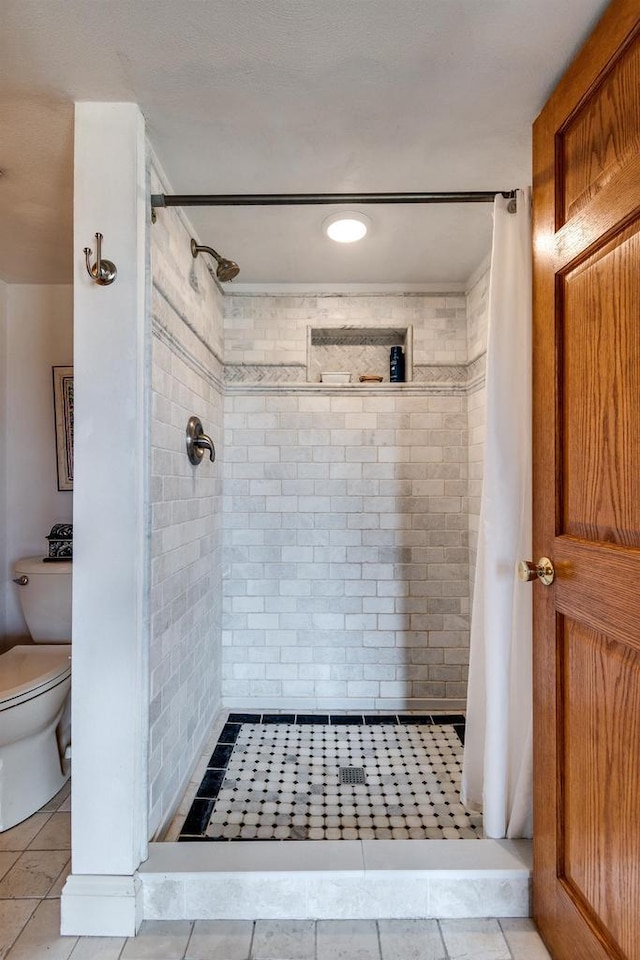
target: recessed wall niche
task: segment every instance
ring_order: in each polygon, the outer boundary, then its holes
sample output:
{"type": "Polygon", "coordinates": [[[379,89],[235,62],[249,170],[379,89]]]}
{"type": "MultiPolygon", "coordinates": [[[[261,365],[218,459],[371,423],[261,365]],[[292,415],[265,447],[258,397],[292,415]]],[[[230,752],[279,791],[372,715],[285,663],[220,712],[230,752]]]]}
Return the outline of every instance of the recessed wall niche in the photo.
{"type": "Polygon", "coordinates": [[[376,374],[383,377],[383,382],[389,382],[389,365],[390,347],[398,345],[402,346],[405,356],[405,382],[413,380],[413,327],[367,327],[342,326],[338,327],[307,328],[307,381],[320,383],[322,371],[348,371],[351,375],[351,383],[358,383],[362,374],[376,374]]]}

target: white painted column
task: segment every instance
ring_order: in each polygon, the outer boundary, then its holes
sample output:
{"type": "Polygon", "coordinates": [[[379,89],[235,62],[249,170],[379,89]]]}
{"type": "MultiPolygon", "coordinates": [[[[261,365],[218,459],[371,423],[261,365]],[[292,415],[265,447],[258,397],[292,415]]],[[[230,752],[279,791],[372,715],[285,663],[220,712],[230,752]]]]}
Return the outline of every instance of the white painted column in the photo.
{"type": "Polygon", "coordinates": [[[7,484],[7,457],[8,453],[6,441],[7,429],[7,361],[7,285],[0,279],[0,572],[0,636],[6,637],[6,612],[8,597],[8,561],[6,541],[7,515],[6,488],[7,484]]]}
{"type": "Polygon", "coordinates": [[[75,111],[74,286],[74,359],[75,391],[73,641],[72,677],[72,872],[62,893],[62,933],[86,935],[132,935],[140,921],[140,900],[135,872],[147,851],[148,629],[146,599],[148,581],[145,514],[147,462],[147,380],[145,131],[142,115],[134,103],[78,103],[75,111]],[[95,232],[103,233],[103,256],[115,262],[119,274],[112,286],[98,286],[87,276],[82,247],[91,246],[95,262],[95,232]]]}

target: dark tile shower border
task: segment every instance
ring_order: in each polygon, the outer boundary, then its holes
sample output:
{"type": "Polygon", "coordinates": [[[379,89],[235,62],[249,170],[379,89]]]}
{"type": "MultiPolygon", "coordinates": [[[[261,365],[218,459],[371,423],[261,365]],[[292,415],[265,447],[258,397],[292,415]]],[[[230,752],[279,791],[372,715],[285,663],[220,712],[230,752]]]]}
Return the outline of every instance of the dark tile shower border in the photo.
{"type": "MultiPolygon", "coordinates": [[[[309,725],[313,724],[341,726],[348,725],[452,725],[463,745],[465,741],[465,716],[461,714],[424,714],[420,715],[400,714],[373,715],[363,714],[292,714],[254,713],[230,713],[218,739],[216,746],[209,760],[205,774],[178,837],[178,842],[232,842],[225,838],[208,837],[204,835],[225,776],[233,750],[243,724],[274,724],[309,725]]],[[[261,842],[253,838],[250,842],[261,842]]]]}

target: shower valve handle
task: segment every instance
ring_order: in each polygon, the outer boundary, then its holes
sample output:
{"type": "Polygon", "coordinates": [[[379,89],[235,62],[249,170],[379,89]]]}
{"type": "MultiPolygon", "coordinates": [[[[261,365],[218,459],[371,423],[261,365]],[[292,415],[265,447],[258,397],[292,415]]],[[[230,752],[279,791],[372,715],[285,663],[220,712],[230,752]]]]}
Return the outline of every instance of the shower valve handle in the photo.
{"type": "Polygon", "coordinates": [[[537,564],[531,561],[522,560],[517,563],[517,574],[519,579],[523,582],[530,582],[538,578],[543,585],[548,586],[555,580],[555,570],[552,561],[546,557],[541,557],[537,564]]]}
{"type": "Polygon", "coordinates": [[[210,460],[215,461],[215,448],[212,439],[204,433],[201,422],[197,416],[191,416],[188,422],[186,433],[186,447],[189,460],[192,464],[197,466],[201,461],[204,455],[205,450],[209,452],[210,460]]]}

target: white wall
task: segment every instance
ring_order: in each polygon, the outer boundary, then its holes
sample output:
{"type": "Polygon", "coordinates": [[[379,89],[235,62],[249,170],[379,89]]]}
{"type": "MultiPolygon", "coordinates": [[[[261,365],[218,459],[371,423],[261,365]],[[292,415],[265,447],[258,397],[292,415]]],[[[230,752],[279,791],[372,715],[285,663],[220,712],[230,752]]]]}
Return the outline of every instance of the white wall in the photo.
{"type": "Polygon", "coordinates": [[[73,493],[57,490],[56,450],[53,403],[52,366],[73,364],[73,298],[71,285],[4,285],[4,324],[0,318],[4,338],[3,351],[3,394],[4,498],[0,528],[2,536],[2,590],[5,607],[2,631],[3,647],[29,635],[19,605],[18,589],[12,582],[12,563],[25,556],[47,556],[46,536],[55,522],[72,522],[73,493]]]}

